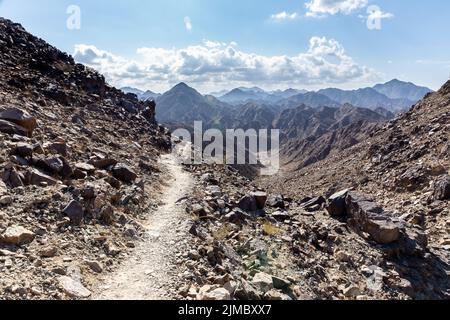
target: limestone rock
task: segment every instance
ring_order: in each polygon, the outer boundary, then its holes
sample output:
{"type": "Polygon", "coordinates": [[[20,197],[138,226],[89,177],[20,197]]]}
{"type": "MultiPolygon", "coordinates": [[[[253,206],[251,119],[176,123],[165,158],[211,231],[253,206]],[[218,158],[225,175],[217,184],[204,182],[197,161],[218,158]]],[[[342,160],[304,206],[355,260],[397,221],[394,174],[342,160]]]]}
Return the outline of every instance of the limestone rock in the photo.
{"type": "Polygon", "coordinates": [[[15,245],[22,245],[27,244],[33,241],[35,237],[35,235],[32,231],[28,230],[21,226],[13,226],[6,229],[6,230],[0,238],[3,243],[15,245]]]}
{"type": "Polygon", "coordinates": [[[69,297],[77,299],[83,299],[88,298],[90,297],[92,293],[87,288],[83,286],[81,282],[77,280],[75,280],[67,276],[60,276],[58,279],[59,284],[63,290],[69,297]]]}
{"type": "Polygon", "coordinates": [[[264,293],[265,293],[273,289],[274,287],[272,276],[262,272],[256,274],[251,282],[253,285],[264,293]]]}

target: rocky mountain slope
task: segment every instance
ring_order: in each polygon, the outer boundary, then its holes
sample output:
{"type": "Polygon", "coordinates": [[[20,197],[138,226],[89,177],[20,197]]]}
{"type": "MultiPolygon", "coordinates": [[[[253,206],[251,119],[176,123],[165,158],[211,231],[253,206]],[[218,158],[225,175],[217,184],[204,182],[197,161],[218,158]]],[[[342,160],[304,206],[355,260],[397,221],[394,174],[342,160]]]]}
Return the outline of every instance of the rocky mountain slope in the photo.
{"type": "MultiPolygon", "coordinates": [[[[321,161],[295,172],[283,172],[264,181],[262,185],[276,192],[285,192],[286,196],[297,197],[323,196],[327,198],[335,193],[345,189],[353,190],[370,197],[383,208],[391,218],[414,225],[424,233],[428,240],[428,249],[422,257],[413,259],[405,258],[398,259],[395,263],[395,267],[408,277],[413,289],[421,291],[420,298],[441,297],[449,298],[449,280],[450,242],[449,233],[450,221],[449,217],[450,183],[449,171],[450,165],[449,123],[450,117],[450,81],[437,92],[428,95],[408,113],[382,126],[378,126],[371,130],[360,143],[344,151],[333,154],[321,161]]],[[[345,199],[345,192],[330,198],[331,203],[337,199],[345,199]]]]}
{"type": "Polygon", "coordinates": [[[87,288],[95,282],[98,274],[109,271],[123,259],[143,230],[141,222],[152,208],[156,206],[162,175],[156,162],[159,155],[170,148],[170,141],[166,131],[155,122],[155,103],[138,101],[134,95],[128,95],[108,85],[103,77],[94,71],[74,62],[71,57],[28,33],[19,25],[0,17],[0,248],[0,290],[2,299],[52,299],[85,298],[91,294],[87,288]]]}
{"type": "Polygon", "coordinates": [[[157,106],[156,111],[158,121],[167,124],[179,124],[183,126],[193,127],[195,121],[202,121],[205,128],[212,127],[220,127],[223,122],[229,113],[228,109],[230,106],[218,100],[212,96],[204,96],[184,83],[180,83],[157,99],[157,106]],[[223,119],[222,122],[218,120],[223,119]]]}
{"type": "Polygon", "coordinates": [[[377,123],[381,123],[390,119],[368,109],[354,107],[350,105],[345,105],[338,109],[326,107],[315,109],[304,106],[294,109],[287,110],[280,114],[274,123],[274,127],[281,129],[282,148],[281,153],[282,161],[286,168],[291,168],[299,169],[326,158],[331,153],[343,150],[356,144],[364,139],[377,123]]]}

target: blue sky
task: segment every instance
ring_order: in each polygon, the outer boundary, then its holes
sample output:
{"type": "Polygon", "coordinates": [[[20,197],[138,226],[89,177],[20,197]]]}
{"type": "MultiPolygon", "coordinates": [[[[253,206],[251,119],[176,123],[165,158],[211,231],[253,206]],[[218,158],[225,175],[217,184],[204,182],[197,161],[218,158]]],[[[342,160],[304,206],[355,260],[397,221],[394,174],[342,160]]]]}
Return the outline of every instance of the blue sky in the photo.
{"type": "Polygon", "coordinates": [[[0,15],[23,24],[30,32],[41,37],[57,47],[74,55],[77,60],[92,66],[105,74],[110,82],[118,87],[128,85],[162,92],[182,80],[204,92],[226,89],[241,85],[256,85],[269,89],[293,87],[297,88],[316,89],[329,86],[345,88],[354,88],[398,78],[437,89],[450,77],[450,43],[448,39],[450,2],[439,0],[420,1],[392,0],[199,0],[130,0],[126,1],[102,0],[2,0],[0,4],[0,15]],[[71,5],[77,5],[81,11],[80,29],[71,30],[67,29],[67,19],[73,17],[65,11],[71,5]],[[380,29],[370,30],[367,25],[368,18],[372,22],[380,21],[380,29]]]}

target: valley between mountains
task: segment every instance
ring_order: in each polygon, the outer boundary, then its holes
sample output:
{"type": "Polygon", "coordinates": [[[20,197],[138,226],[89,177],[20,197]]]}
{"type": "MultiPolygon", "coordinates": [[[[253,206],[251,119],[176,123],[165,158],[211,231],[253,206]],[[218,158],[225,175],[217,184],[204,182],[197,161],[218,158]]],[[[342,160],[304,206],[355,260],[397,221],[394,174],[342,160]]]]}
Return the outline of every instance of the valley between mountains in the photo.
{"type": "Polygon", "coordinates": [[[239,88],[223,93],[203,95],[183,82],[163,94],[131,88],[115,89],[98,72],[77,62],[70,56],[29,33],[19,24],[0,17],[0,299],[10,300],[165,299],[202,300],[371,300],[450,299],[450,81],[437,91],[396,80],[369,88],[348,91],[330,88],[315,92],[293,89],[268,92],[258,88],[239,88]],[[181,142],[170,131],[179,128],[193,129],[194,121],[202,121],[205,128],[280,129],[282,168],[274,176],[259,176],[259,166],[232,166],[204,163],[195,165],[181,164],[170,150],[181,142]]]}

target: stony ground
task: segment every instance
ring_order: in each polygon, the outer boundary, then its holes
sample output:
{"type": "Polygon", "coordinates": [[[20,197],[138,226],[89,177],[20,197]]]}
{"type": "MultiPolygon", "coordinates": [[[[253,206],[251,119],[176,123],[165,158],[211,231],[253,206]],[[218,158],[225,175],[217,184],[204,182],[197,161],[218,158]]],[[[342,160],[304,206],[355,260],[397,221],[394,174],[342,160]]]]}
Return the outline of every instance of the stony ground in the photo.
{"type": "Polygon", "coordinates": [[[152,300],[169,299],[175,296],[179,283],[177,256],[189,249],[190,245],[189,224],[183,205],[192,190],[192,178],[190,174],[183,170],[172,155],[165,155],[160,164],[168,168],[167,174],[170,178],[165,181],[159,206],[149,217],[144,224],[145,234],[128,260],[123,263],[116,271],[102,279],[97,293],[93,295],[92,299],[119,300],[152,300]]]}
{"type": "MultiPolygon", "coordinates": [[[[183,268],[192,272],[185,279],[186,285],[180,288],[179,297],[190,299],[266,299],[271,300],[314,299],[420,299],[445,297],[447,286],[446,262],[427,252],[417,235],[421,233],[411,225],[401,226],[408,235],[397,240],[403,243],[399,245],[389,239],[392,230],[380,228],[381,235],[389,238],[373,238],[365,232],[360,233],[354,225],[342,218],[332,216],[324,208],[326,199],[318,198],[294,199],[266,192],[231,168],[218,166],[212,167],[205,165],[188,168],[196,177],[196,186],[193,197],[188,203],[188,213],[195,218],[190,232],[195,238],[196,244],[189,253],[190,260],[184,261],[183,268]]],[[[361,201],[359,209],[364,210],[365,202],[361,201]]]]}

